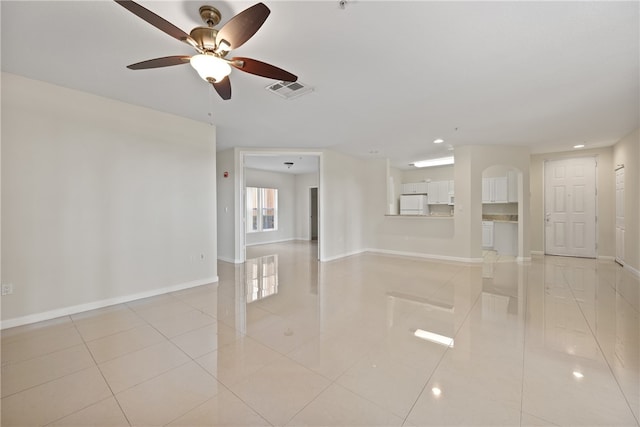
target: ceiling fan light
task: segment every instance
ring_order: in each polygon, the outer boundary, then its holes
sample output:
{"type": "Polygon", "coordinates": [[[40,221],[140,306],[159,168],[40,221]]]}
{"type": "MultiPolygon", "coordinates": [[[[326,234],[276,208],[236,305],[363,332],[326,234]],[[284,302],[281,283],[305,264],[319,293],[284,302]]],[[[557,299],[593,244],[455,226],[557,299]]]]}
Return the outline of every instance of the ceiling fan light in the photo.
{"type": "Polygon", "coordinates": [[[193,68],[197,71],[201,78],[207,81],[211,79],[215,82],[219,82],[231,73],[231,67],[227,62],[211,54],[198,54],[193,56],[192,55],[190,62],[193,68]]]}

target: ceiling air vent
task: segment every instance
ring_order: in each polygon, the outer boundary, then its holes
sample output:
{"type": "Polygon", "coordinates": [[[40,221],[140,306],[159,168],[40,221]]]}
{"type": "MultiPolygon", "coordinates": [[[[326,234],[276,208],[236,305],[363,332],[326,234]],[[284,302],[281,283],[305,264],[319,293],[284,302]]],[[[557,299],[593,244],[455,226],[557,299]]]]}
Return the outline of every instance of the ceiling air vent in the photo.
{"type": "Polygon", "coordinates": [[[267,86],[266,89],[271,92],[283,98],[288,99],[292,99],[313,91],[313,88],[303,83],[299,82],[286,82],[283,81],[267,86]]]}

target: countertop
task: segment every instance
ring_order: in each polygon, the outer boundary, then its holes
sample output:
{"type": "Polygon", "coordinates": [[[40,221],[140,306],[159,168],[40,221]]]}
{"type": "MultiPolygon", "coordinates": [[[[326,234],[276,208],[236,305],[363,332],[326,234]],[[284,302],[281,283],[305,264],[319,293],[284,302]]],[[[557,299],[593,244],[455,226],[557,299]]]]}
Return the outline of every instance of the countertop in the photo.
{"type": "Polygon", "coordinates": [[[483,221],[503,222],[510,223],[517,223],[518,221],[518,215],[500,214],[485,214],[481,217],[483,221]]]}
{"type": "Polygon", "coordinates": [[[452,219],[455,217],[451,215],[411,215],[389,214],[385,214],[385,217],[404,218],[419,218],[440,219],[452,219]]]}

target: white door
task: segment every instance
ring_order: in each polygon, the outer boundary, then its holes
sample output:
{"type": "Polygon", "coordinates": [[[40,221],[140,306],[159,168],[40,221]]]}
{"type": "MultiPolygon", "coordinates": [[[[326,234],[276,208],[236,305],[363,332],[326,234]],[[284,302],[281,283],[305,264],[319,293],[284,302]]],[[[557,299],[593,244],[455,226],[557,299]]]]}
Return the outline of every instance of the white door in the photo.
{"type": "Polygon", "coordinates": [[[596,161],[594,157],[579,158],[550,161],[545,162],[545,253],[552,255],[587,257],[595,258],[596,254],[596,161]]]}
{"type": "Polygon", "coordinates": [[[620,167],[615,172],[615,183],[616,187],[615,200],[615,212],[616,210],[615,225],[616,251],[616,261],[624,265],[624,248],[625,226],[624,201],[625,192],[624,171],[624,167],[620,167]]]}

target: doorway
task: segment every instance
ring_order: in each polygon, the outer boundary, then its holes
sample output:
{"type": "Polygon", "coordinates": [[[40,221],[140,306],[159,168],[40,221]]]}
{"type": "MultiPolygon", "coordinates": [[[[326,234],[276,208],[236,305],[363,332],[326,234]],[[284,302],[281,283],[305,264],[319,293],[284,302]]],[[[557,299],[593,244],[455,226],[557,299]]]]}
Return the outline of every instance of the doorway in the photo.
{"type": "Polygon", "coordinates": [[[545,253],[551,255],[595,258],[597,253],[596,226],[597,217],[596,208],[596,171],[597,163],[595,157],[576,158],[546,161],[544,173],[545,181],[544,187],[545,225],[545,253]]]}
{"type": "Polygon", "coordinates": [[[624,265],[625,253],[624,249],[625,245],[625,215],[624,211],[625,185],[624,166],[619,166],[615,171],[615,186],[616,190],[615,197],[615,245],[616,243],[615,259],[619,264],[624,265]]]}
{"type": "Polygon", "coordinates": [[[309,190],[310,210],[309,208],[310,216],[310,229],[309,233],[311,241],[318,241],[318,187],[311,187],[309,190]]]}
{"type": "Polygon", "coordinates": [[[238,152],[238,172],[235,184],[238,216],[235,224],[236,264],[246,261],[246,245],[283,242],[297,240],[311,240],[309,233],[311,229],[309,211],[311,201],[306,200],[310,195],[310,188],[315,187],[316,214],[312,216],[315,221],[315,238],[319,258],[321,256],[322,220],[320,212],[322,208],[321,175],[322,153],[309,151],[249,150],[238,152]],[[252,233],[249,240],[246,227],[249,216],[247,210],[247,187],[268,188],[277,189],[277,218],[273,221],[279,225],[272,230],[260,235],[252,233]]]}

